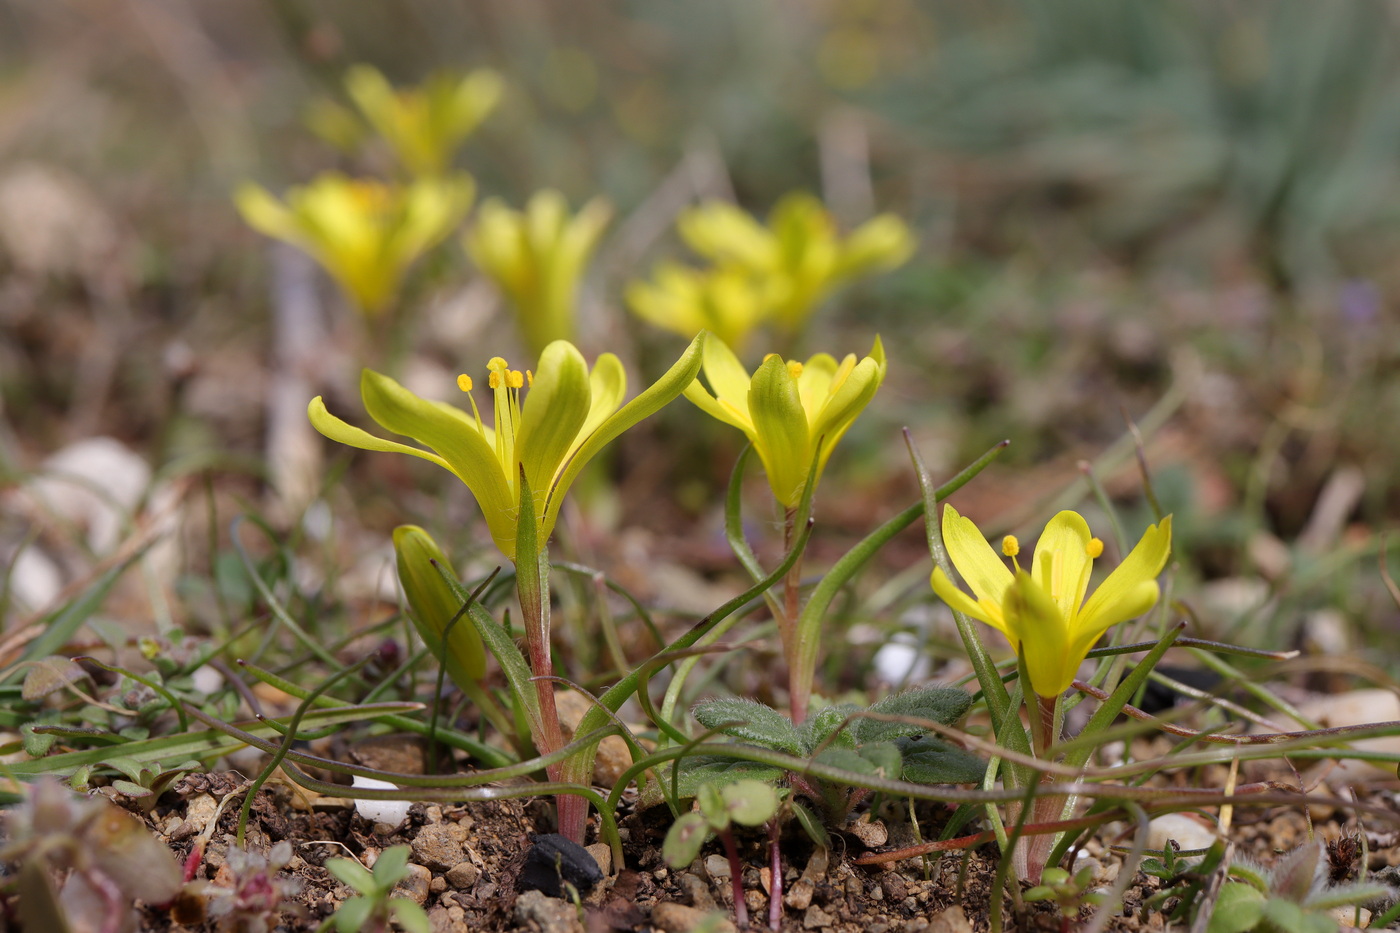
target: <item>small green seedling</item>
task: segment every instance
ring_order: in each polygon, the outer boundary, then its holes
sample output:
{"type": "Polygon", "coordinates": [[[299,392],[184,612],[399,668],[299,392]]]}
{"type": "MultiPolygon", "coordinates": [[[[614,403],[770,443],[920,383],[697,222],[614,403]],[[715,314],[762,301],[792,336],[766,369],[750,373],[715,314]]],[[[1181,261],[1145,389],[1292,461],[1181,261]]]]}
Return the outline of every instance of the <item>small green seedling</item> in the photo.
{"type": "Polygon", "coordinates": [[[713,784],[701,784],[696,795],[698,810],[684,814],[673,823],[663,843],[663,857],[672,868],[680,869],[694,861],[712,831],[720,838],[729,861],[736,922],[741,929],[748,925],[747,905],[744,900],[739,857],[732,830],[733,824],[752,827],[759,826],[774,818],[779,808],[779,797],[775,787],[758,780],[746,778],[718,787],[713,784]]]}
{"type": "Polygon", "coordinates": [[[417,903],[406,898],[390,896],[395,885],[407,876],[410,846],[398,845],[382,851],[371,872],[354,859],[344,858],[326,860],[325,867],[336,879],[357,891],[358,895],[347,900],[319,928],[320,933],[333,928],[339,933],[388,933],[391,922],[409,933],[430,933],[431,926],[427,915],[417,903]]]}
{"type": "Polygon", "coordinates": [[[1086,866],[1073,875],[1060,867],[1046,868],[1042,874],[1041,883],[1025,892],[1023,897],[1026,902],[1053,901],[1060,911],[1062,933],[1068,933],[1072,922],[1078,915],[1082,906],[1087,904],[1094,905],[1101,904],[1105,898],[1100,894],[1092,893],[1088,890],[1093,880],[1093,866],[1086,866]]]}
{"type": "Polygon", "coordinates": [[[1332,885],[1328,883],[1322,844],[1313,841],[1283,856],[1271,868],[1263,868],[1245,860],[1236,860],[1228,868],[1229,880],[1222,885],[1207,927],[1208,933],[1244,933],[1251,930],[1266,933],[1330,933],[1338,928],[1332,910],[1359,904],[1383,895],[1387,889],[1378,884],[1358,883],[1332,885]]]}

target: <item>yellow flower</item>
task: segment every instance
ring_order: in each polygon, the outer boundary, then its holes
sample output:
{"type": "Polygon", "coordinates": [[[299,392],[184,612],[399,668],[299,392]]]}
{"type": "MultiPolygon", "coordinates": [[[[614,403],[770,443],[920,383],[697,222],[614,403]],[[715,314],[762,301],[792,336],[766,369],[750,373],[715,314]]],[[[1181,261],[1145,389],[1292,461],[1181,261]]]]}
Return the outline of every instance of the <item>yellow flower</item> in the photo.
{"type": "Polygon", "coordinates": [[[533,497],[537,539],[542,548],[553,528],[565,493],[585,464],[608,442],[679,395],[700,368],[702,339],[698,337],[663,378],[623,406],[627,377],[614,354],[601,354],[591,372],[577,348],[563,340],[550,344],[541,355],[537,372],[512,370],[500,356],[488,362],[488,384],[494,396],[494,424],[486,427],[470,394],[474,382],[463,374],[458,383],[471,400],[471,413],[449,404],[422,399],[385,375],[366,369],[361,378],[362,399],[371,418],[387,430],[420,441],[428,450],[376,437],[331,415],[319,395],[309,403],[308,414],[314,427],[328,438],[362,449],[405,453],[441,465],[465,483],[480,504],[493,540],[507,557],[515,559],[522,472],[533,497]]]}
{"type": "Polygon", "coordinates": [[[478,69],[464,76],[443,72],[432,75],[420,87],[395,90],[379,71],[368,65],[356,65],[347,73],[345,82],[348,93],[367,121],[389,146],[401,164],[414,175],[438,176],[447,171],[458,147],[494,109],[502,94],[503,81],[497,73],[488,69],[478,69]]]}
{"type": "Polygon", "coordinates": [[[423,179],[401,186],[325,173],[307,185],[289,190],[285,205],[259,185],[247,183],[236,192],[236,203],[246,222],[261,233],[297,246],[319,262],[363,313],[374,317],[386,311],[395,297],[408,266],[447,236],[464,218],[474,195],[474,183],[467,175],[452,179],[423,179]]]}
{"type": "Polygon", "coordinates": [[[742,209],[726,202],[708,202],[684,212],[678,220],[678,229],[690,248],[719,265],[739,267],[754,275],[769,276],[780,293],[772,310],[780,326],[790,333],[799,330],[813,311],[837,288],[860,277],[897,268],[911,257],[916,243],[905,222],[891,214],[878,215],[842,239],[831,215],[817,197],[798,191],[784,197],[772,210],[766,227],[742,209]]]}
{"type": "Polygon", "coordinates": [[[626,302],[637,316],[658,326],[688,337],[706,329],[730,347],[741,350],[754,329],[770,315],[775,302],[775,293],[768,281],[737,268],[711,268],[703,271],[672,262],[662,262],[655,268],[652,282],[633,281],[626,291],[626,302]]]}
{"type": "Polygon", "coordinates": [[[726,344],[712,337],[705,342],[703,370],[710,392],[697,379],[685,388],[685,396],[707,413],[745,432],[762,461],[775,497],[787,509],[799,504],[813,460],[817,460],[816,483],[833,448],[879,388],[886,370],[884,351],[878,336],[869,355],[859,361],[850,353],[839,363],[829,354],[819,353],[805,363],[785,361],[771,353],[751,377],[726,344]]]}
{"type": "MultiPolygon", "coordinates": [[[[932,571],[932,588],[950,607],[1000,630],[1025,657],[1032,689],[1042,697],[1056,697],[1068,688],[1089,651],[1109,627],[1147,612],[1157,601],[1160,592],[1156,580],[1170,553],[1171,515],[1149,528],[1124,560],[1085,602],[1093,560],[1102,554],[1103,542],[1092,536],[1086,520],[1074,511],[1061,511],[1048,522],[1037,543],[1029,574],[1018,567],[1014,573],[1004,564],[972,521],[959,515],[951,506],[945,506],[942,530],[949,557],[976,599],[960,590],[938,566],[932,571]]],[[[1003,553],[1014,560],[1020,545],[1010,535],[1003,543],[1003,553]]]]}
{"type": "Polygon", "coordinates": [[[595,198],[571,216],[567,202],[559,191],[542,190],[533,194],[524,211],[514,211],[497,198],[483,202],[474,228],[464,236],[464,246],[478,266],[497,284],[515,310],[526,344],[537,354],[552,340],[573,338],[577,287],[585,268],[611,218],[613,210],[602,198],[595,198]]]}

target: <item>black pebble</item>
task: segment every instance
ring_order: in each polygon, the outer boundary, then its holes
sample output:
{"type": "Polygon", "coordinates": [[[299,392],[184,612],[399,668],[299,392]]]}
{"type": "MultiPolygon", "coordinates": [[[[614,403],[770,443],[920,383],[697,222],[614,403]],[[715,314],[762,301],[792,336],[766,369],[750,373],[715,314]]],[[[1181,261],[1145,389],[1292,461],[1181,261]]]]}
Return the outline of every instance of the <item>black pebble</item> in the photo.
{"type": "Polygon", "coordinates": [[[560,897],[566,882],[583,894],[590,890],[603,878],[603,874],[593,857],[580,845],[559,834],[553,833],[532,836],[533,844],[526,854],[525,862],[519,877],[518,886],[519,890],[538,890],[550,897],[560,897]]]}

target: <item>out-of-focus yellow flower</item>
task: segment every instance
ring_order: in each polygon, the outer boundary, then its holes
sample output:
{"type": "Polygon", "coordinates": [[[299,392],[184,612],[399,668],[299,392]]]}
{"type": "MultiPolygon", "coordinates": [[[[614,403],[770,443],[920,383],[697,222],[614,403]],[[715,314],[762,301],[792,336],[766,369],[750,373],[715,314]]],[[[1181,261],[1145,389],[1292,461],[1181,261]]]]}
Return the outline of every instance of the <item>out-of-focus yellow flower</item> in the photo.
{"type": "Polygon", "coordinates": [[[833,218],[819,199],[807,193],[798,192],[787,195],[773,208],[766,226],[745,211],[727,202],[708,202],[682,213],[677,226],[684,240],[694,251],[722,266],[735,266],[756,275],[771,277],[780,293],[773,310],[778,325],[790,333],[800,330],[809,316],[835,289],[861,277],[896,268],[911,257],[916,243],[906,224],[893,214],[882,214],[861,225],[847,237],[840,236],[833,218]]]}
{"type": "Polygon", "coordinates": [[[757,277],[741,269],[718,267],[702,270],[672,262],[661,262],[655,268],[652,282],[637,281],[630,284],[626,292],[627,304],[636,315],[658,326],[689,337],[703,330],[709,330],[724,343],[741,351],[752,333],[769,315],[774,303],[774,290],[769,279],[757,277]]]}
{"type": "Polygon", "coordinates": [[[587,264],[611,218],[612,210],[606,201],[596,197],[571,216],[566,199],[559,191],[545,190],[534,193],[523,212],[514,210],[498,199],[489,199],[482,204],[474,227],[464,236],[464,247],[479,267],[497,284],[515,311],[523,337],[532,352],[539,353],[552,341],[573,339],[577,289],[587,264]]]}
{"type": "Polygon", "coordinates": [[[259,185],[248,183],[240,187],[234,199],[245,221],[259,232],[299,247],[317,260],[336,281],[359,310],[370,317],[384,313],[395,298],[408,266],[456,229],[471,205],[475,185],[468,175],[447,179],[422,178],[402,186],[326,173],[305,186],[289,189],[284,204],[259,185]]]}
{"type": "Polygon", "coordinates": [[[495,108],[503,92],[504,82],[498,73],[489,69],[477,69],[465,75],[443,72],[433,74],[417,87],[395,89],[377,69],[367,65],[357,65],[350,69],[345,80],[347,92],[367,122],[385,141],[404,168],[414,175],[438,176],[447,172],[460,145],[495,108]]]}
{"type": "MultiPolygon", "coordinates": [[[[1037,543],[1029,574],[1018,567],[1014,573],[1004,564],[972,521],[959,515],[951,506],[946,506],[941,526],[949,557],[976,599],[960,590],[938,566],[930,577],[933,589],[948,605],[1001,631],[1024,656],[1033,691],[1042,697],[1055,698],[1068,688],[1089,651],[1109,627],[1147,612],[1157,601],[1160,591],[1155,580],[1169,558],[1171,539],[1171,515],[1149,527],[1133,550],[1085,602],[1093,560],[1102,554],[1103,542],[1093,537],[1085,519],[1074,511],[1062,511],[1049,520],[1037,543]]],[[[1002,553],[1014,561],[1021,548],[1013,536],[1003,541],[1002,553]]]]}
{"type": "Polygon", "coordinates": [[[706,339],[702,369],[709,391],[697,379],[685,388],[685,396],[707,413],[744,431],[763,462],[774,496],[786,508],[794,508],[801,501],[814,458],[818,463],[813,482],[817,482],[833,448],[878,390],[887,369],[882,344],[877,336],[869,355],[859,361],[850,353],[839,363],[830,354],[818,353],[804,363],[785,360],[771,353],[751,377],[730,348],[715,338],[706,339]]]}
{"type": "Polygon", "coordinates": [[[422,399],[385,375],[367,369],[362,372],[361,393],[368,415],[384,429],[419,441],[427,450],[376,437],[330,414],[320,396],[312,400],[307,411],[314,428],[333,440],[366,450],[404,453],[432,462],[452,472],[469,488],[482,509],[493,540],[507,557],[515,559],[522,472],[534,501],[536,539],[542,547],[553,529],[565,493],[585,464],[608,442],[676,397],[693,380],[702,360],[699,336],[661,379],[624,406],[626,374],[614,354],[601,354],[590,372],[580,352],[570,343],[556,340],[541,355],[537,372],[512,370],[500,356],[488,361],[488,384],[494,396],[494,425],[485,426],[470,394],[474,382],[465,374],[457,381],[471,403],[470,413],[450,404],[422,399]]]}

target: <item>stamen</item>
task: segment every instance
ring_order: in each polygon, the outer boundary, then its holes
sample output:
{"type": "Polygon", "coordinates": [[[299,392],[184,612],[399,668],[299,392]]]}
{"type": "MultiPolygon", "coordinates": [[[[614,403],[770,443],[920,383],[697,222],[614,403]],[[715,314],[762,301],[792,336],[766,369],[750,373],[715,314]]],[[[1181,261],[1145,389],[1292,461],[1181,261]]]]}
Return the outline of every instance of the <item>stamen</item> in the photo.
{"type": "Polygon", "coordinates": [[[1086,547],[1086,554],[1091,559],[1096,559],[1102,555],[1104,549],[1104,545],[1101,539],[1095,538],[1091,538],[1086,547]]]}
{"type": "Polygon", "coordinates": [[[533,375],[532,371],[527,369],[525,372],[527,386],[533,387],[533,375]]]}
{"type": "Polygon", "coordinates": [[[803,364],[796,360],[787,362],[787,368],[791,376],[794,380],[799,378],[801,376],[803,369],[803,364]]]}
{"type": "Polygon", "coordinates": [[[460,390],[464,392],[471,392],[473,388],[473,381],[469,375],[462,374],[457,377],[457,384],[460,390]]]}
{"type": "Polygon", "coordinates": [[[1005,556],[1014,558],[1020,553],[1020,547],[1018,539],[1013,535],[1006,535],[1003,540],[1002,545],[1002,551],[1005,556]]]}
{"type": "Polygon", "coordinates": [[[494,390],[501,388],[501,378],[500,373],[493,371],[488,375],[488,387],[494,390]]]}
{"type": "Polygon", "coordinates": [[[517,370],[509,370],[506,375],[507,377],[506,383],[509,388],[514,388],[518,389],[524,385],[524,378],[522,373],[517,370]]]}

